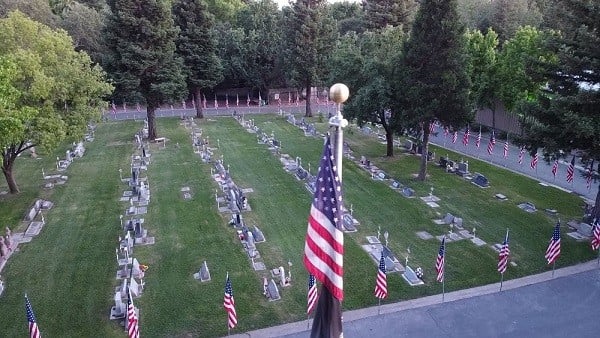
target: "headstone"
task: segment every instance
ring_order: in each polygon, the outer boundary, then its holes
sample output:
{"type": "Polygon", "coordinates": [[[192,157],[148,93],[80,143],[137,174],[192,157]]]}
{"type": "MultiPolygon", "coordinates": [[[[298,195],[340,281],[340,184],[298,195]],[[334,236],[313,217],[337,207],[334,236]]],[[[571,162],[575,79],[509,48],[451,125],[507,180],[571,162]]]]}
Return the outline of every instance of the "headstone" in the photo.
{"type": "Polygon", "coordinates": [[[487,178],[483,175],[479,173],[476,173],[474,178],[472,179],[472,183],[480,187],[485,188],[489,187],[489,183],[487,178]]]}
{"type": "Polygon", "coordinates": [[[580,222],[577,232],[580,234],[587,237],[591,237],[593,228],[592,226],[586,223],[582,222],[581,224],[580,222]]]}
{"type": "Polygon", "coordinates": [[[404,144],[404,148],[406,148],[408,150],[412,150],[413,146],[413,142],[410,140],[406,140],[404,144]]]}
{"type": "Polygon", "coordinates": [[[424,283],[417,275],[413,269],[409,266],[407,266],[405,271],[402,275],[406,282],[407,282],[412,286],[423,285],[424,283]]]}
{"type": "Polygon", "coordinates": [[[402,190],[402,195],[408,198],[410,198],[414,197],[415,192],[412,188],[406,187],[405,186],[402,190]]]}
{"type": "Polygon", "coordinates": [[[289,285],[289,281],[285,272],[285,270],[283,266],[280,266],[278,270],[279,270],[280,285],[283,287],[287,286],[289,285]]]}
{"type": "Polygon", "coordinates": [[[459,175],[464,177],[465,176],[469,174],[468,167],[468,163],[466,162],[462,162],[458,164],[458,168],[456,172],[459,175]]]}
{"type": "Polygon", "coordinates": [[[527,212],[532,213],[536,211],[537,210],[534,204],[530,202],[526,202],[518,205],[518,207],[527,212]]]}
{"type": "Polygon", "coordinates": [[[271,279],[268,284],[267,287],[267,291],[268,297],[270,301],[276,301],[281,299],[281,296],[280,296],[277,284],[275,283],[273,279],[271,279]]]}
{"type": "Polygon", "coordinates": [[[116,292],[114,296],[114,300],[115,304],[111,309],[110,314],[110,319],[112,320],[117,319],[124,318],[126,314],[126,305],[127,304],[123,303],[122,298],[120,292],[116,292]]]}
{"type": "Polygon", "coordinates": [[[248,250],[255,250],[256,248],[254,240],[254,236],[252,232],[251,231],[247,231],[245,235],[246,237],[246,245],[248,250]]]}
{"type": "Polygon", "coordinates": [[[458,228],[461,229],[463,228],[463,219],[458,217],[455,217],[453,221],[454,225],[458,228]]]}
{"type": "Polygon", "coordinates": [[[455,218],[452,214],[448,213],[447,213],[443,219],[443,224],[451,224],[454,220],[455,218]]]}
{"type": "Polygon", "coordinates": [[[252,228],[252,232],[254,236],[255,242],[258,243],[265,242],[266,240],[261,230],[255,225],[253,229],[252,228]]]}
{"type": "Polygon", "coordinates": [[[211,279],[210,273],[206,261],[204,261],[199,272],[199,276],[201,281],[203,282],[210,281],[211,279]]]}
{"type": "Polygon", "coordinates": [[[133,261],[131,271],[132,277],[141,279],[142,278],[144,277],[144,271],[142,271],[141,267],[137,259],[133,257],[133,261]]]}
{"type": "Polygon", "coordinates": [[[401,185],[398,181],[393,181],[391,185],[392,188],[394,189],[398,189],[402,186],[401,185]]]}
{"type": "Polygon", "coordinates": [[[0,257],[7,259],[9,251],[2,236],[0,236],[0,257]]]}
{"type": "Polygon", "coordinates": [[[34,205],[34,207],[32,207],[26,215],[25,218],[26,221],[30,221],[34,220],[37,215],[38,211],[38,207],[37,209],[34,205]]]}
{"type": "Polygon", "coordinates": [[[138,283],[135,279],[136,278],[131,278],[129,284],[129,289],[132,295],[132,297],[136,297],[134,298],[140,297],[143,291],[143,286],[142,282],[138,283]]]}

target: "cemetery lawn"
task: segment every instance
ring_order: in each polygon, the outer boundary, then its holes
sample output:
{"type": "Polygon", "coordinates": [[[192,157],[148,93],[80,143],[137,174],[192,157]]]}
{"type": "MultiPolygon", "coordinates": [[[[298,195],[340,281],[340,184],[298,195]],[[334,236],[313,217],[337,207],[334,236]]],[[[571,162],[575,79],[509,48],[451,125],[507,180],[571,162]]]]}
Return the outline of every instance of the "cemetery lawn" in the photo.
{"type": "MultiPolygon", "coordinates": [[[[259,226],[268,241],[256,245],[268,269],[284,266],[287,272],[291,261],[292,287],[280,288],[282,300],[269,303],[262,294],[262,277],[270,276],[268,271],[254,271],[233,229],[227,225],[230,215],[218,213],[214,196],[217,185],[210,177],[210,165],[204,164],[192,150],[190,133],[178,119],[158,119],[158,133],[168,139],[166,147],[151,144],[152,161],[147,172],[152,195],[145,224],[157,244],[136,248],[135,256],[150,267],[146,274],[144,295],[134,301],[140,308],[141,334],[151,337],[176,336],[222,336],[227,334],[226,315],[223,306],[224,279],[228,271],[232,281],[239,324],[232,332],[240,332],[305,319],[307,275],[301,263],[311,197],[301,181],[284,171],[278,158],[231,117],[195,121],[216,149],[214,159],[222,155],[238,187],[254,189],[247,195],[252,211],[243,213],[246,224],[259,226]],[[213,280],[202,284],[191,277],[206,259],[213,280]],[[192,200],[184,200],[179,190],[186,185],[191,188],[192,200]]],[[[441,285],[435,282],[434,264],[440,241],[418,239],[416,232],[425,230],[435,236],[448,232],[448,227],[434,224],[433,220],[449,212],[464,219],[464,229],[476,228],[476,235],[489,244],[478,248],[467,239],[447,245],[446,292],[500,281],[496,270],[497,254],[488,245],[502,242],[506,229],[510,227],[512,260],[517,266],[509,266],[505,280],[549,270],[543,256],[556,220],[540,211],[529,214],[516,207],[519,202],[530,201],[539,209],[557,209],[563,224],[581,215],[583,203],[580,198],[471,158],[469,171],[484,173],[491,183],[491,188],[481,189],[457,176],[448,174],[431,164],[427,182],[417,182],[411,176],[418,171],[419,157],[397,153],[394,158],[382,157],[386,146],[352,128],[344,134],[357,159],[363,155],[402,183],[413,188],[418,196],[426,196],[433,185],[435,195],[441,198],[439,209],[428,208],[419,198],[408,199],[388,187],[391,182],[373,181],[369,173],[345,158],[343,176],[346,205],[360,222],[357,232],[345,235],[345,310],[377,305],[373,294],[377,265],[359,245],[366,243],[365,236],[376,236],[378,228],[389,233],[389,246],[402,262],[410,247],[409,266],[424,268],[426,285],[411,288],[397,273],[388,276],[389,297],[383,303],[398,301],[441,293],[441,285]],[[497,192],[509,196],[506,202],[493,198],[497,192]]],[[[56,154],[36,160],[22,156],[16,163],[17,180],[24,192],[16,196],[0,196],[0,217],[17,233],[24,213],[36,197],[49,198],[56,206],[46,214],[47,225],[31,243],[21,245],[4,270],[3,275],[7,288],[0,299],[0,332],[7,336],[24,336],[27,331],[22,294],[28,292],[42,332],[48,336],[77,337],[93,336],[120,337],[125,335],[117,322],[108,320],[114,289],[118,284],[114,277],[117,268],[114,255],[119,234],[119,215],[125,211],[126,203],[117,201],[127,186],[119,181],[119,168],[128,173],[133,147],[133,134],[143,125],[140,121],[104,123],[98,126],[95,142],[86,144],[86,155],[72,164],[66,173],[69,177],[67,184],[50,190],[42,190],[41,167],[50,173],[56,154]]],[[[257,127],[281,141],[283,153],[301,157],[303,166],[314,174],[322,149],[322,139],[305,137],[302,131],[278,115],[253,116],[257,127]]],[[[575,264],[595,258],[588,245],[570,239],[563,225],[562,252],[556,267],[575,264]]],[[[326,124],[317,122],[317,129],[323,131],[326,124]]],[[[460,156],[444,150],[452,159],[460,156]]]]}

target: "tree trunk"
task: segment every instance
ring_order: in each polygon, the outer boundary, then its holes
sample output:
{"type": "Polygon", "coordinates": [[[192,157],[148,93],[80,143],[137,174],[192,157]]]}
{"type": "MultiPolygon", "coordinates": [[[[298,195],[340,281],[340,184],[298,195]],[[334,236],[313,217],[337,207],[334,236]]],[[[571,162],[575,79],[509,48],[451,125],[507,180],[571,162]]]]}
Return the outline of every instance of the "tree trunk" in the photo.
{"type": "Polygon", "coordinates": [[[201,88],[195,88],[193,91],[193,99],[195,103],[196,114],[196,118],[203,118],[203,107],[201,97],[201,88]]]}
{"type": "Polygon", "coordinates": [[[385,117],[385,112],[379,114],[380,119],[385,132],[386,144],[386,156],[388,157],[392,157],[394,156],[393,151],[393,132],[391,128],[391,127],[385,117]]]}
{"type": "Polygon", "coordinates": [[[10,155],[6,155],[5,157],[4,155],[4,163],[2,167],[2,170],[6,180],[9,190],[10,194],[16,194],[20,192],[19,188],[13,175],[13,170],[14,158],[10,158],[10,155]]]}
{"type": "MultiPolygon", "coordinates": [[[[425,181],[427,173],[427,160],[428,148],[429,132],[429,128],[427,127],[425,129],[424,127],[423,138],[422,147],[421,160],[421,164],[417,180],[421,181],[425,181]]],[[[428,126],[429,124],[426,125],[428,126]]]]}
{"type": "Polygon", "coordinates": [[[148,139],[152,141],[156,139],[157,135],[155,121],[155,113],[156,105],[153,103],[148,103],[147,109],[148,131],[148,139]]]}
{"type": "Polygon", "coordinates": [[[311,117],[313,116],[311,108],[311,85],[312,84],[308,83],[306,85],[306,104],[305,117],[311,117]]]}

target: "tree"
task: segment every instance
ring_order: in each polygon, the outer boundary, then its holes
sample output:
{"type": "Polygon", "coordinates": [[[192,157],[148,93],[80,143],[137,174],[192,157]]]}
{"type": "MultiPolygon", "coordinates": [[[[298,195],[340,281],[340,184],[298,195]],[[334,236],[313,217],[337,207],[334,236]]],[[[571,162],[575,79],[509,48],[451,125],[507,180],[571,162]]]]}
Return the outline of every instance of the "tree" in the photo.
{"type": "Polygon", "coordinates": [[[109,4],[112,13],[106,30],[107,42],[111,53],[110,57],[106,62],[108,69],[116,85],[115,97],[137,99],[141,96],[145,101],[147,106],[148,138],[153,141],[157,136],[155,121],[155,110],[163,103],[173,100],[180,100],[185,92],[185,81],[182,71],[182,62],[175,54],[175,39],[177,35],[168,1],[162,0],[110,0],[109,4]]]}
{"type": "Polygon", "coordinates": [[[0,17],[7,17],[10,12],[17,10],[34,20],[44,24],[52,28],[56,28],[58,25],[59,18],[53,13],[48,0],[0,0],[0,17]]]}
{"type": "Polygon", "coordinates": [[[402,26],[405,31],[409,30],[415,12],[418,7],[416,1],[412,0],[366,0],[363,2],[365,11],[365,24],[370,29],[380,29],[389,26],[402,26]]]}
{"type": "Polygon", "coordinates": [[[364,9],[358,3],[345,1],[343,2],[335,2],[329,5],[329,13],[333,20],[337,22],[339,36],[342,36],[350,32],[353,32],[361,34],[365,31],[364,9]]]}
{"type": "Polygon", "coordinates": [[[500,92],[503,85],[511,85],[505,82],[499,76],[499,62],[498,38],[493,29],[489,28],[484,36],[480,30],[469,31],[467,34],[468,72],[472,84],[471,91],[471,101],[475,108],[489,108],[492,114],[492,128],[495,128],[495,117],[497,108],[500,101],[500,92]]]}
{"type": "MultiPolygon", "coordinates": [[[[393,107],[394,97],[392,93],[393,71],[396,64],[391,60],[397,60],[403,41],[403,35],[402,27],[389,26],[383,29],[375,31],[369,31],[363,34],[360,40],[360,51],[355,51],[357,43],[350,40],[348,35],[346,48],[336,51],[332,64],[338,67],[332,69],[332,73],[345,74],[344,79],[353,88],[355,93],[345,105],[344,110],[347,117],[357,119],[357,124],[362,125],[366,122],[378,123],[384,128],[386,140],[386,156],[393,156],[393,131],[390,119],[393,107]]],[[[331,82],[338,82],[337,79],[331,82]]]]}
{"type": "Polygon", "coordinates": [[[76,50],[84,50],[89,54],[93,61],[100,63],[105,50],[104,40],[102,33],[105,27],[105,17],[104,13],[92,8],[78,2],[74,2],[68,7],[64,11],[61,16],[60,26],[68,32],[73,39],[76,50]]]}
{"type": "MultiPolygon", "coordinates": [[[[563,29],[559,35],[554,35],[549,41],[549,47],[557,53],[558,63],[551,60],[541,60],[542,69],[534,69],[538,72],[543,70],[543,75],[550,79],[545,90],[537,95],[537,100],[523,102],[519,108],[524,135],[520,141],[531,150],[541,147],[546,158],[563,153],[580,152],[585,160],[600,161],[600,143],[598,137],[600,132],[600,71],[600,4],[592,0],[566,0],[553,3],[555,15],[551,21],[558,23],[563,29]]],[[[600,190],[590,217],[600,219],[600,190]]]]}
{"type": "Polygon", "coordinates": [[[282,26],[282,16],[278,8],[276,3],[270,0],[263,0],[251,3],[239,12],[237,18],[237,25],[244,30],[246,43],[244,50],[247,54],[245,55],[246,63],[246,83],[252,87],[263,91],[273,87],[280,87],[286,85],[286,80],[284,72],[282,50],[283,41],[282,26]]]}
{"type": "Polygon", "coordinates": [[[196,117],[203,118],[202,105],[202,89],[212,88],[216,85],[223,79],[221,62],[217,55],[217,44],[214,32],[214,20],[203,0],[179,0],[174,3],[173,12],[175,23],[180,29],[176,42],[177,54],[182,58],[184,66],[184,72],[189,90],[195,103],[196,111],[196,117]]]}
{"type": "Polygon", "coordinates": [[[395,92],[400,96],[397,101],[399,106],[394,112],[395,123],[400,126],[409,125],[416,129],[422,130],[422,156],[418,180],[426,180],[429,133],[429,125],[436,120],[442,124],[454,128],[462,127],[472,120],[472,113],[469,109],[469,81],[466,69],[466,39],[463,25],[458,18],[456,0],[425,0],[421,2],[412,29],[412,34],[405,44],[395,81],[396,87],[395,92]]]}
{"type": "Polygon", "coordinates": [[[312,117],[311,102],[311,90],[312,86],[318,83],[326,69],[326,64],[334,38],[336,29],[333,20],[326,15],[326,2],[323,0],[297,0],[292,4],[290,15],[286,26],[288,30],[289,42],[286,58],[289,62],[290,76],[295,83],[304,88],[306,95],[306,108],[305,117],[312,117]]]}
{"type": "Polygon", "coordinates": [[[89,121],[100,116],[102,107],[106,105],[102,98],[112,92],[112,86],[104,81],[105,73],[97,66],[93,66],[87,53],[75,51],[71,38],[63,31],[54,31],[42,24],[31,20],[19,12],[11,12],[7,18],[0,20],[0,43],[3,47],[0,51],[0,128],[0,149],[2,149],[2,168],[10,193],[18,193],[19,189],[13,174],[15,160],[23,151],[38,146],[49,151],[64,139],[76,140],[82,136],[89,121]]]}

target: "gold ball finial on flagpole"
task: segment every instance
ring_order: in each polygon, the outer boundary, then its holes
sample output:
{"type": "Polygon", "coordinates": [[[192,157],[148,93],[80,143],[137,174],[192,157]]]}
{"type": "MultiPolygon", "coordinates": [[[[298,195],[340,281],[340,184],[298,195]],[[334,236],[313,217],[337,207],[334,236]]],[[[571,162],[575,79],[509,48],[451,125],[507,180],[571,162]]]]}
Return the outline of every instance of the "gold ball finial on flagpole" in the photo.
{"type": "Polygon", "coordinates": [[[340,104],[344,102],[348,99],[349,95],[349,91],[348,87],[344,84],[340,83],[335,83],[337,84],[332,85],[329,92],[329,95],[332,100],[337,103],[340,104]]]}

